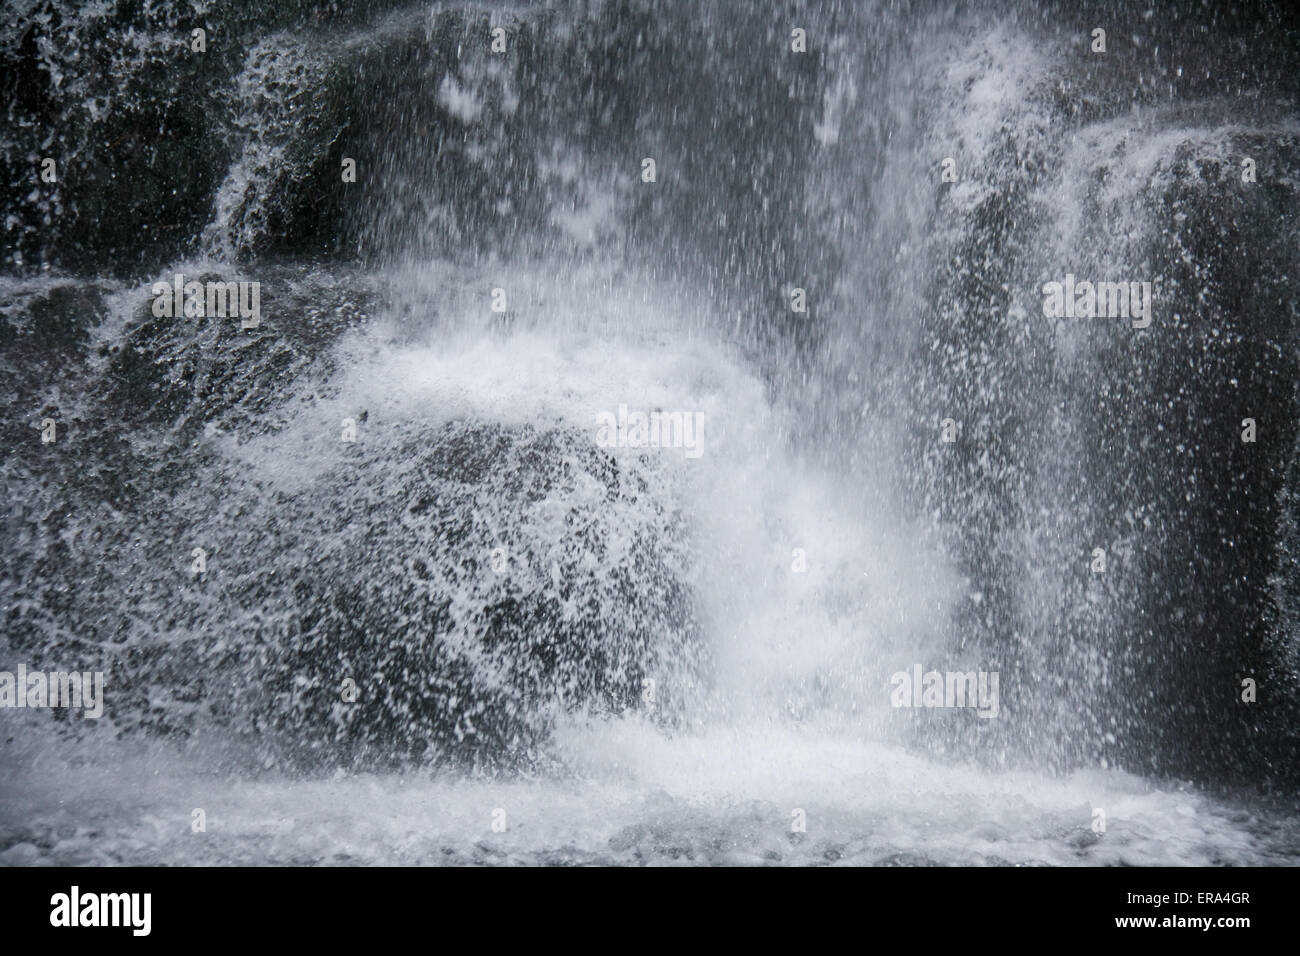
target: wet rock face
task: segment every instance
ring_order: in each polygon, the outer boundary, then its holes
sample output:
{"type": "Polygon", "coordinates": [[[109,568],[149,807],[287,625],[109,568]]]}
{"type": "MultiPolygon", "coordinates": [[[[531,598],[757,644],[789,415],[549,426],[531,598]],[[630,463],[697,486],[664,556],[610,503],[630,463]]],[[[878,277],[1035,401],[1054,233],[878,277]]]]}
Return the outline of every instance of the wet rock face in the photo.
{"type": "MultiPolygon", "coordinates": [[[[368,322],[377,304],[376,293],[364,277],[343,269],[329,276],[318,271],[268,268],[258,269],[260,313],[256,327],[245,327],[242,319],[233,315],[157,315],[152,296],[138,307],[124,336],[104,349],[109,368],[103,382],[106,402],[128,422],[167,427],[171,443],[191,444],[208,425],[249,435],[278,426],[277,408],[292,396],[292,384],[306,378],[322,383],[336,369],[330,348],[347,331],[368,322]]],[[[182,278],[201,285],[238,283],[233,274],[203,273],[182,278]]],[[[169,289],[175,284],[174,276],[164,274],[159,282],[169,289]]]]}
{"type": "MultiPolygon", "coordinates": [[[[39,570],[40,535],[60,525],[59,508],[63,487],[84,487],[96,479],[76,458],[92,441],[85,390],[89,378],[88,361],[93,333],[108,313],[103,288],[92,282],[55,282],[40,280],[7,286],[0,302],[0,432],[7,453],[0,460],[0,477],[6,490],[5,559],[0,576],[6,587],[39,570]]],[[[102,443],[113,444],[112,436],[102,436],[102,443]]],[[[11,622],[18,609],[8,607],[11,622]]]]}
{"type": "Polygon", "coordinates": [[[1091,451],[1083,469],[1097,537],[1123,546],[1108,592],[1128,639],[1117,642],[1111,664],[1118,679],[1101,699],[1122,726],[1147,729],[1119,751],[1132,760],[1155,742],[1165,766],[1249,776],[1260,754],[1272,761],[1296,751],[1294,685],[1271,637],[1281,624],[1270,583],[1279,566],[1282,483],[1294,450],[1297,385],[1296,323],[1300,315],[1291,277],[1300,258],[1300,236],[1279,225],[1300,216],[1300,196],[1293,187],[1300,168],[1300,142],[1294,135],[1234,134],[1215,147],[1190,136],[1153,175],[1139,198],[1158,224],[1134,256],[1130,272],[1151,274],[1156,288],[1149,337],[1119,329],[1098,352],[1090,383],[1077,380],[1081,439],[1091,451]],[[1243,155],[1269,168],[1269,183],[1242,182],[1243,155]],[[1268,698],[1246,706],[1241,698],[1245,677],[1272,688],[1268,698]],[[1153,709],[1167,716],[1157,724],[1141,713],[1153,709]]]}
{"type": "Polygon", "coordinates": [[[0,146],[0,217],[11,223],[0,239],[0,260],[20,271],[54,267],[137,276],[176,256],[209,253],[242,260],[270,255],[388,264],[405,256],[593,255],[614,239],[666,270],[701,274],[715,283],[715,298],[737,288],[770,296],[794,274],[808,273],[815,240],[801,180],[817,146],[814,134],[825,77],[822,49],[790,55],[786,13],[712,1],[681,10],[646,1],[506,12],[380,1],[344,4],[222,4],[199,17],[188,3],[126,4],[98,12],[60,1],[30,5],[14,30],[0,38],[0,84],[12,74],[15,122],[0,146]],[[483,42],[498,21],[509,32],[508,53],[491,54],[483,42]],[[654,189],[639,181],[644,151],[662,165],[654,189]],[[201,25],[208,29],[208,51],[193,51],[190,30],[201,25]],[[58,178],[42,182],[38,160],[54,158],[58,178]],[[357,175],[344,181],[343,160],[358,161],[357,175]],[[727,144],[727,161],[715,160],[719,142],[727,144]],[[629,154],[623,143],[654,143],[629,154]]]}
{"type": "Polygon", "coordinates": [[[1124,766],[1207,778],[1280,775],[1297,749],[1291,644],[1286,585],[1289,470],[1295,447],[1297,301],[1289,278],[1300,255],[1293,223],[1300,210],[1296,182],[1300,142],[1282,121],[1219,133],[1209,112],[1205,128],[1187,128],[1177,109],[1140,121],[1108,121],[1072,130],[1059,140],[1025,127],[1013,152],[1029,161],[979,166],[985,197],[955,232],[953,266],[940,282],[927,330],[923,410],[930,411],[936,381],[946,414],[963,423],[962,440],[951,450],[918,438],[927,498],[954,531],[954,546],[984,602],[964,616],[963,630],[1009,664],[1011,721],[995,730],[1017,739],[1017,747],[1063,767],[1101,759],[1124,766]],[[1151,325],[1140,329],[1127,317],[1045,317],[1042,286],[1070,274],[1080,281],[1148,281],[1152,287],[1151,325]],[[1240,698],[1245,677],[1273,687],[1272,699],[1245,706],[1240,698]],[[1269,171],[1268,180],[1243,181],[1243,156],[1269,171]],[[1105,550],[1105,571],[1093,568],[1095,549],[1105,550]],[[1035,734],[1034,724],[1057,728],[1051,739],[1035,734]],[[1242,441],[1248,417],[1257,426],[1251,442],[1242,441]]]}
{"type": "Polygon", "coordinates": [[[220,673],[232,664],[258,701],[223,715],[222,721],[289,746],[273,755],[296,766],[393,764],[457,758],[493,765],[534,756],[553,716],[576,707],[616,713],[639,705],[645,678],[670,685],[669,674],[699,665],[688,573],[690,565],[681,516],[663,513],[644,477],[619,466],[593,446],[589,436],[565,427],[544,430],[451,422],[437,427],[412,427],[378,449],[362,447],[300,492],[259,499],[236,517],[236,529],[213,557],[216,564],[255,547],[258,561],[196,587],[222,587],[232,620],[246,622],[236,662],[225,647],[205,672],[220,673]],[[345,678],[357,685],[355,704],[340,701],[345,678]]]}
{"type": "MultiPolygon", "coordinates": [[[[505,424],[444,416],[399,417],[381,408],[356,411],[357,441],[299,411],[335,391],[329,346],[343,332],[364,323],[372,301],[307,278],[275,301],[276,326],[241,330],[236,320],[156,319],[143,304],[115,344],[90,357],[78,331],[67,374],[91,395],[74,432],[27,455],[7,472],[21,508],[6,527],[6,632],[11,652],[28,661],[72,661],[108,672],[106,722],[117,731],[221,742],[245,761],[303,771],[454,763],[503,768],[534,760],[556,716],[581,709],[605,714],[643,706],[646,680],[655,681],[655,716],[673,720],[674,692],[705,669],[690,583],[695,572],[686,516],[672,509],[671,478],[650,459],[614,458],[597,446],[592,431],[565,423],[505,424]]],[[[70,289],[52,296],[73,310],[92,292],[70,289]]],[[[13,333],[8,354],[21,353],[23,336],[13,333]]]]}
{"type": "Polygon", "coordinates": [[[92,332],[107,312],[102,290],[93,283],[61,283],[35,282],[7,288],[0,296],[0,400],[8,412],[0,422],[0,441],[5,442],[7,469],[26,474],[42,459],[40,438],[42,423],[53,419],[59,422],[59,434],[66,437],[78,429],[80,394],[86,381],[84,370],[92,332]]]}
{"type": "Polygon", "coordinates": [[[212,212],[212,198],[237,149],[238,104],[231,99],[230,83],[242,66],[245,51],[260,38],[291,23],[328,28],[344,19],[378,15],[397,4],[383,0],[321,3],[297,0],[271,5],[244,0],[214,4],[200,14],[188,0],[94,4],[53,0],[14,0],[6,5],[5,29],[0,35],[0,93],[4,93],[8,121],[0,140],[0,208],[7,223],[0,258],[20,269],[51,262],[66,268],[130,274],[146,271],[156,262],[193,248],[212,212]],[[42,179],[38,160],[55,159],[55,179],[42,179]],[[195,49],[194,28],[206,30],[204,50],[195,49]]]}

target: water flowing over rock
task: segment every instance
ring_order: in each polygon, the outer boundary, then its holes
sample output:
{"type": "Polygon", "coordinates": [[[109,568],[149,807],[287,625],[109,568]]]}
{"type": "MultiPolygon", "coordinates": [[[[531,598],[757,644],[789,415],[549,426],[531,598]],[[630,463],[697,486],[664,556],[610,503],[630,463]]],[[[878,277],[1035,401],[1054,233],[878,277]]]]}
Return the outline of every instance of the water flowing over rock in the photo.
{"type": "MultiPolygon", "coordinates": [[[[6,444],[0,666],[106,672],[105,718],[23,711],[4,734],[12,811],[0,816],[0,857],[132,860],[132,828],[57,853],[51,834],[84,811],[85,768],[120,762],[124,800],[143,766],[266,781],[268,807],[308,791],[350,820],[373,795],[399,822],[413,817],[400,782],[418,773],[449,810],[409,850],[458,862],[1293,862],[1300,775],[1300,461],[1296,280],[1300,243],[1300,19],[1284,4],[979,3],[572,0],[512,6],[379,0],[133,4],[11,0],[0,40],[6,120],[0,138],[0,439],[6,444]],[[926,673],[999,677],[988,707],[900,705],[893,678],[926,673]],[[497,787],[509,787],[535,827],[500,853],[455,840],[497,787]],[[825,839],[789,840],[791,807],[822,815],[825,839]],[[1109,798],[1122,825],[1096,840],[1089,811],[1109,798]],[[629,439],[628,414],[679,426],[629,439]],[[49,810],[51,787],[75,796],[49,810]]],[[[261,859],[325,861],[349,826],[333,817],[261,859]]],[[[404,862],[405,832],[366,833],[365,859],[404,862]]],[[[158,843],[159,860],[221,852],[158,843]]]]}

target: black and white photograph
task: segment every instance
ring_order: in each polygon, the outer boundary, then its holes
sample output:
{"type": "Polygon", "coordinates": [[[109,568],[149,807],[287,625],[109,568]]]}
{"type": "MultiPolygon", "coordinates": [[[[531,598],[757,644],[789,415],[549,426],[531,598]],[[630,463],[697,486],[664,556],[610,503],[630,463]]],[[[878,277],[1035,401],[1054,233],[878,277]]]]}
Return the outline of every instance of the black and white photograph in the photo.
{"type": "Polygon", "coordinates": [[[1259,901],[1226,877],[1300,865],[1300,6],[1284,1],[958,0],[0,0],[0,441],[5,508],[0,536],[0,869],[48,885],[32,907],[0,902],[4,923],[129,940],[186,917],[159,895],[173,879],[268,888],[310,868],[341,894],[368,877],[411,882],[410,868],[850,869],[849,888],[901,869],[1027,870],[1036,892],[1129,874],[1085,907],[1108,937],[1252,939],[1259,901]]]}

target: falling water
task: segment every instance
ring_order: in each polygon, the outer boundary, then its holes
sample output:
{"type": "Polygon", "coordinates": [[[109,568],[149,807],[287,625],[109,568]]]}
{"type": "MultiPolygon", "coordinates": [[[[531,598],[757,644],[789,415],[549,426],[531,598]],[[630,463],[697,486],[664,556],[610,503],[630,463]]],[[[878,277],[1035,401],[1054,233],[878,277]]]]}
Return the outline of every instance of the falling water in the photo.
{"type": "Polygon", "coordinates": [[[0,302],[6,490],[0,670],[105,672],[104,717],[32,707],[1,710],[0,862],[31,863],[465,863],[1238,864],[1296,862],[1297,728],[1294,271],[1300,260],[1297,23],[1267,4],[1242,18],[1203,6],[1028,4],[559,2],[535,5],[365,3],[89,5],[19,0],[0,37],[9,107],[0,147],[5,222],[0,302]],[[1151,284],[1151,323],[1045,315],[1043,287],[1066,278],[1151,284]],[[257,314],[192,314],[158,307],[177,282],[258,284],[257,314]],[[978,706],[899,706],[899,674],[980,674],[978,706]],[[628,442],[636,412],[671,424],[628,442]]]}

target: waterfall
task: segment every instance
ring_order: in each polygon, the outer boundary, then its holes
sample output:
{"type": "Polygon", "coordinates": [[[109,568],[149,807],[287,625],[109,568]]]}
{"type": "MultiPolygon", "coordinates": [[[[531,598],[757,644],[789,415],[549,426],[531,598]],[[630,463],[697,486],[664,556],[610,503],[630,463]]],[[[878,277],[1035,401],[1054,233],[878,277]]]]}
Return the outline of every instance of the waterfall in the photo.
{"type": "Polygon", "coordinates": [[[1300,639],[1295,635],[1296,263],[1300,261],[1300,139],[1295,15],[1265,3],[1249,16],[1173,3],[1147,13],[1114,4],[602,1],[525,5],[383,2],[97,5],[21,0],[0,36],[10,119],[0,137],[0,369],[9,507],[0,580],[0,747],[0,862],[585,862],[1154,864],[1294,862],[1300,639]],[[17,688],[21,673],[104,674],[104,714],[95,720],[17,688]],[[215,841],[187,840],[201,790],[215,841]],[[524,826],[493,830],[495,811],[524,826]]]}

